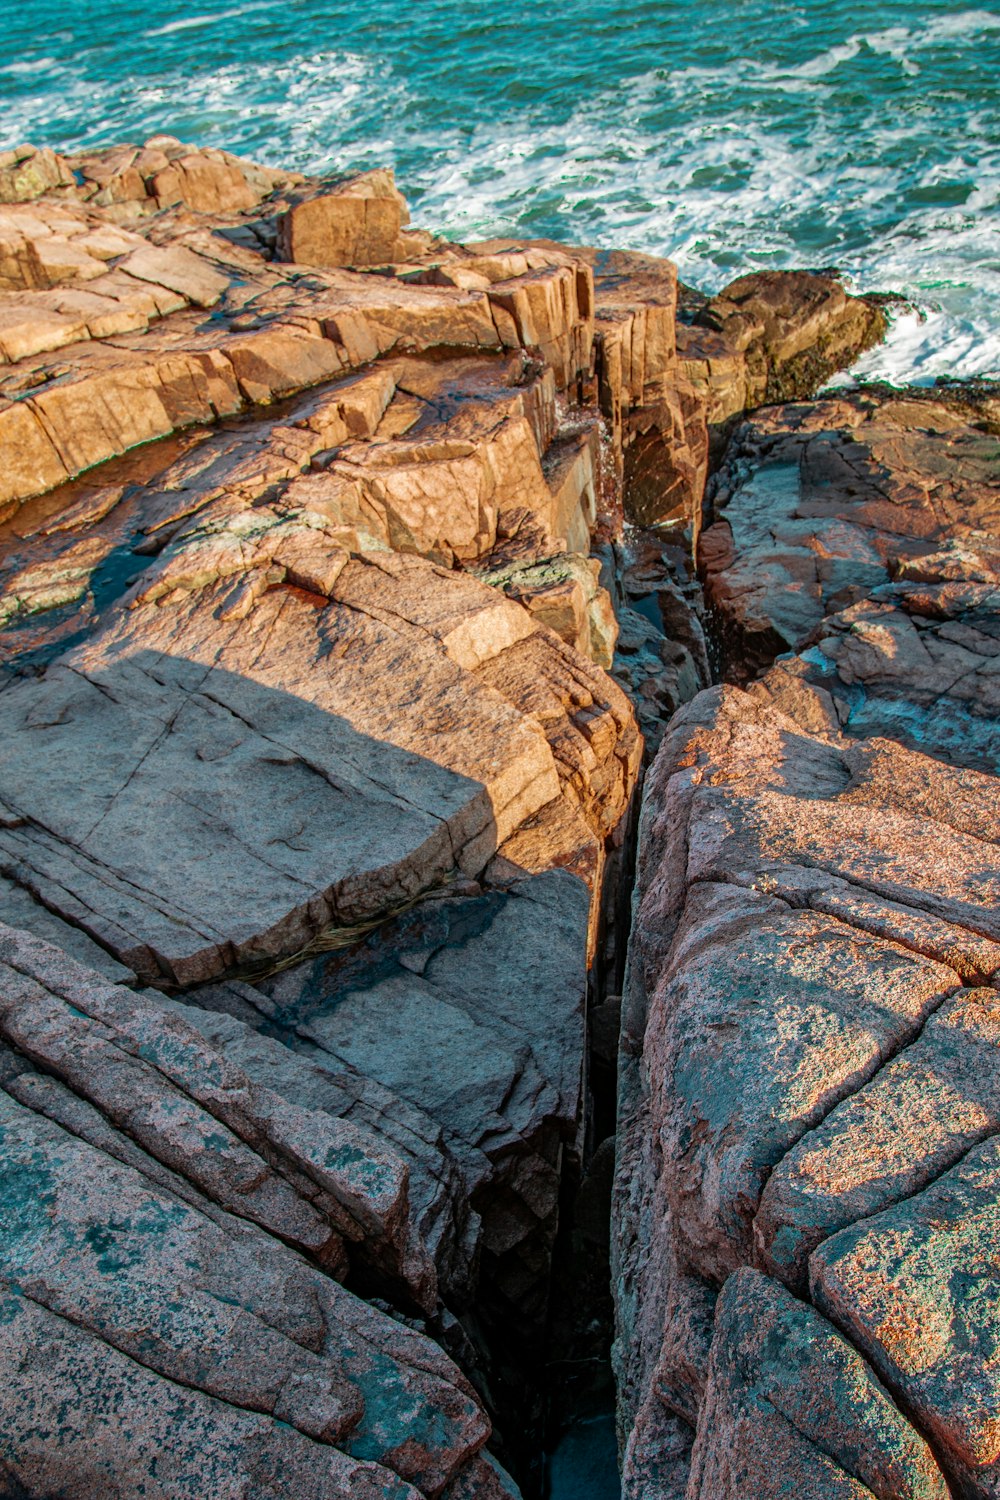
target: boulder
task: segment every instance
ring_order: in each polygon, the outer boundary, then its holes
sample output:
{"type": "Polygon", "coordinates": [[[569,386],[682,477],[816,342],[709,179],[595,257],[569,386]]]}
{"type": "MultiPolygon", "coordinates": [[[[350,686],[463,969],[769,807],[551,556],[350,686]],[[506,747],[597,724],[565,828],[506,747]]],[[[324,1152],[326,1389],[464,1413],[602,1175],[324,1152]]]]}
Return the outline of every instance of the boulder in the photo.
{"type": "Polygon", "coordinates": [[[74,181],[72,173],[65,159],[49,148],[38,148],[26,144],[0,152],[0,203],[19,203],[34,200],[51,191],[70,187],[74,181]]]}
{"type": "Polygon", "coordinates": [[[739,277],[713,298],[703,301],[691,321],[680,326],[678,346],[683,372],[707,401],[709,423],[722,423],[740,411],[775,402],[800,401],[814,396],[836,371],[849,367],[862,353],[885,337],[886,317],[877,299],[850,296],[836,277],[805,272],[768,270],[739,277]]]}
{"type": "Polygon", "coordinates": [[[396,190],[392,172],[380,169],[347,179],[309,185],[308,189],[299,189],[277,216],[278,258],[304,265],[325,267],[378,265],[393,262],[401,229],[410,220],[404,197],[396,190]]]}

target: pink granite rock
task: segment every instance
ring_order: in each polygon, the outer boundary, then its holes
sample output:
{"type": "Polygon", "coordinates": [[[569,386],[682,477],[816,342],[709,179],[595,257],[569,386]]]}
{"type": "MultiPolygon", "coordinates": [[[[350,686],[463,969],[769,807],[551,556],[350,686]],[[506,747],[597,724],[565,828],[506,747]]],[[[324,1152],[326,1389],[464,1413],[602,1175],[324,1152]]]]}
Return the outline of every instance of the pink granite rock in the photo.
{"type": "Polygon", "coordinates": [[[744,1268],[729,1279],[719,1299],[706,1392],[686,1495],[688,1500],[743,1500],[746,1496],[777,1497],[796,1493],[824,1500],[842,1496],[857,1500],[947,1500],[949,1489],[927,1445],[914,1430],[861,1357],[822,1316],[758,1273],[744,1268]]]}

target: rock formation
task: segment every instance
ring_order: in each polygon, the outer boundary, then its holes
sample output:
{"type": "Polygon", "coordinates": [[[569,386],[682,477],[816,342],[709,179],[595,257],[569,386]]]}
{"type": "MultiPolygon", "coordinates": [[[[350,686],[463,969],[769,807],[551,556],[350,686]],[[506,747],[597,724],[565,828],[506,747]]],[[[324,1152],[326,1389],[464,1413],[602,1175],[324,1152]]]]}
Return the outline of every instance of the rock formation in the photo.
{"type": "Polygon", "coordinates": [[[993,1159],[997,1121],[996,987],[1000,969],[997,683],[998,477],[993,409],[954,395],[871,393],[764,411],[739,428],[713,486],[713,520],[701,536],[700,557],[729,672],[744,683],[703,692],[674,717],[646,784],[626,1003],[617,1186],[618,1360],[626,1431],[625,1496],[859,1495],[998,1494],[993,1323],[998,1288],[993,1159]]]}
{"type": "Polygon", "coordinates": [[[993,1495],[991,1161],[1000,1094],[992,1080],[1000,938],[995,919],[997,511],[990,397],[844,396],[805,405],[819,383],[882,333],[883,312],[830,277],[764,272],[705,300],[656,257],[545,242],[452,244],[414,227],[389,171],[313,181],[164,137],[75,157],[23,147],[0,155],[0,1156],[11,1211],[0,1239],[7,1364],[0,1483],[13,1496],[508,1497],[532,1493],[550,1338],[594,1340],[591,1289],[607,1282],[611,1075],[620,1019],[622,1045],[613,1245],[626,1495],[650,1500],[756,1494],[993,1495]],[[649,751],[627,986],[619,1004],[644,735],[649,751]],[[581,1268],[580,1308],[552,1296],[553,1266],[581,1268]],[[710,688],[717,636],[730,686],[710,688]]]}

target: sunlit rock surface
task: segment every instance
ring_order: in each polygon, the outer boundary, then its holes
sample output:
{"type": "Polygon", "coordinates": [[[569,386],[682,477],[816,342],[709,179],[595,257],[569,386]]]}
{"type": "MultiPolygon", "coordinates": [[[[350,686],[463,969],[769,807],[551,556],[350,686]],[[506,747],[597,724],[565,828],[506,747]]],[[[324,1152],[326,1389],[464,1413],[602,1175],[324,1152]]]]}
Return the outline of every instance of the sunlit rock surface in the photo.
{"type": "MultiPolygon", "coordinates": [[[[700,550],[712,610],[752,676],[782,645],[808,647],[745,692],[710,692],[714,625],[693,570],[707,474],[739,414],[765,400],[800,400],[881,332],[882,313],[829,277],[764,272],[708,300],[680,287],[670,262],[629,252],[543,243],[450,244],[415,226],[388,170],[311,180],[161,137],[69,157],[31,146],[0,154],[0,1156],[12,1210],[0,1239],[1,1321],[7,1361],[0,1481],[12,1495],[399,1497],[514,1500],[539,1448],[554,1274],[574,1211],[599,1219],[611,1179],[611,1102],[596,1103],[596,1070],[611,1072],[643,744],[664,745],[649,777],[624,1036],[617,1206],[622,1434],[628,1493],[708,1496],[776,1431],[750,1409],[807,1326],[835,1353],[802,1366],[813,1427],[769,1465],[775,1489],[832,1467],[853,1493],[939,1494],[940,1470],[990,1473],[986,1429],[948,1396],[948,1342],[929,1378],[883,1337],[878,1272],[850,1246],[821,1262],[864,1212],[878,1225],[990,1142],[996,1103],[979,1070],[990,1046],[997,943],[981,851],[991,833],[993,526],[988,453],[970,410],[939,419],[838,398],[834,449],[901,476],[889,500],[923,539],[901,551],[870,537],[871,516],[811,509],[783,575],[770,550],[791,483],[761,499],[753,473],[802,465],[823,405],[755,418],[731,449],[700,550]],[[911,1149],[853,1151],[868,1089],[911,1149]],[[755,1275],[712,1332],[720,1284],[755,1275]],[[846,1386],[854,1392],[830,1453],[823,1427],[846,1386]],[[770,1354],[746,1331],[764,1307],[778,1332],[770,1354]],[[934,1460],[890,1401],[918,1411],[934,1460]],[[817,1171],[815,1151],[840,1155],[843,1181],[817,1171]]],[[[586,1277],[606,1283],[606,1208],[587,1239],[586,1277]]],[[[970,1344],[968,1307],[956,1292],[948,1327],[970,1344]]]]}

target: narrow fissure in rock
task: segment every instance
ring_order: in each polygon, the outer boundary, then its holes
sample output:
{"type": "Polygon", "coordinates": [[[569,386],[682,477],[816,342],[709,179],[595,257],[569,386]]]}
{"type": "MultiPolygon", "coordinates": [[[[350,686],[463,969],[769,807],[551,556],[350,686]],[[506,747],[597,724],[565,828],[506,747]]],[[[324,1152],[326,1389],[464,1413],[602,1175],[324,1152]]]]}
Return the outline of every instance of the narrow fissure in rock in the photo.
{"type": "Polygon", "coordinates": [[[0,1181],[11,1215],[0,1241],[3,1481],[11,1493],[139,1496],[335,1500],[740,1500],[789,1494],[991,1499],[998,1190],[997,821],[998,407],[993,389],[815,391],[885,332],[885,309],[826,275],[765,271],[708,297],[680,285],[669,261],[631,252],[504,240],[459,246],[412,227],[390,172],[310,181],[158,137],[141,149],[0,159],[4,251],[0,367],[0,1181]],[[974,1388],[989,1422],[961,1404],[974,1388]]]}

